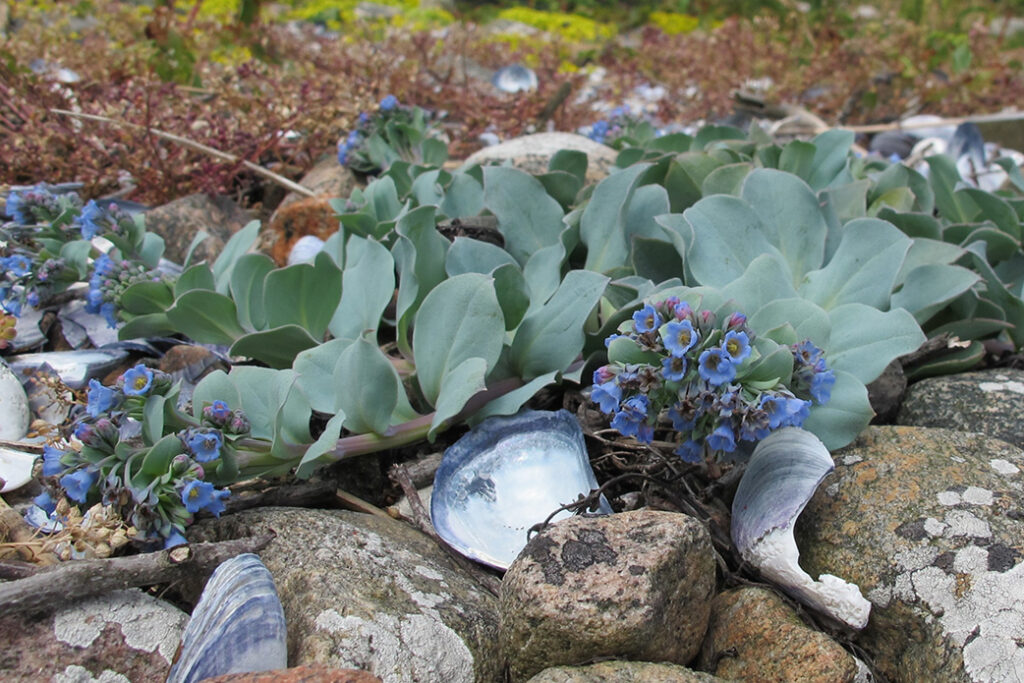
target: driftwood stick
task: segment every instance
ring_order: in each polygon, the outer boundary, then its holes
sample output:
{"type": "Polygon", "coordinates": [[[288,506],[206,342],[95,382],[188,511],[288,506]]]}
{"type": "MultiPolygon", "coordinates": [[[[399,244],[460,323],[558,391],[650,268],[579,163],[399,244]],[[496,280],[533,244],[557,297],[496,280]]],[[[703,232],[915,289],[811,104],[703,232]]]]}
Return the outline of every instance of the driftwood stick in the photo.
{"type": "Polygon", "coordinates": [[[0,584],[0,613],[22,612],[50,608],[67,601],[113,590],[170,582],[189,574],[209,574],[221,563],[239,554],[258,551],[270,543],[274,534],[265,535],[217,543],[201,543],[178,547],[158,552],[120,558],[72,561],[39,572],[26,578],[0,584]]]}
{"type": "Polygon", "coordinates": [[[56,555],[51,552],[42,552],[34,541],[38,541],[37,533],[31,526],[27,524],[21,514],[9,506],[4,499],[0,496],[0,559],[13,555],[25,560],[31,560],[41,565],[52,565],[58,561],[56,555]]]}
{"type": "Polygon", "coordinates": [[[51,108],[52,113],[75,118],[109,123],[119,126],[145,131],[157,137],[230,163],[238,163],[256,174],[273,181],[291,191],[309,197],[315,196],[315,192],[282,176],[249,161],[236,156],[180,136],[160,130],[110,118],[105,116],[88,114],[61,109],[51,108]]]}

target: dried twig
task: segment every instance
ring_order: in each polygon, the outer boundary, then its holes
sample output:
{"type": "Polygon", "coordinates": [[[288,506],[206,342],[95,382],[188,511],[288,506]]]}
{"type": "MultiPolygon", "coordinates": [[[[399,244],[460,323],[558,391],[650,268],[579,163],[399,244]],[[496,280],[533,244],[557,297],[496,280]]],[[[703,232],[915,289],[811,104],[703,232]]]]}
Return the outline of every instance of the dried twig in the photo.
{"type": "Polygon", "coordinates": [[[242,553],[255,552],[267,546],[273,538],[272,534],[215,543],[200,543],[152,553],[120,558],[73,561],[40,571],[26,578],[0,584],[0,614],[52,608],[67,601],[113,590],[171,582],[182,578],[187,575],[208,574],[224,561],[242,553]]]}
{"type": "Polygon", "coordinates": [[[144,131],[159,138],[170,141],[187,148],[204,153],[226,162],[240,164],[254,173],[273,181],[289,190],[308,197],[316,196],[315,192],[285,177],[249,161],[183,137],[156,129],[110,118],[105,116],[88,114],[61,109],[50,108],[51,113],[82,119],[110,123],[115,125],[144,131]]]}

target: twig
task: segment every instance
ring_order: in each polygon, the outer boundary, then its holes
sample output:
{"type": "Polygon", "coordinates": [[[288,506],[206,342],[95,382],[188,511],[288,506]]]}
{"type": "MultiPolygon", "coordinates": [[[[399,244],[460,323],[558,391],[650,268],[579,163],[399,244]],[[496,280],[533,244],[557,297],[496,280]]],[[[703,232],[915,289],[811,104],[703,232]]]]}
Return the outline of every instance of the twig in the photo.
{"type": "Polygon", "coordinates": [[[276,173],[249,161],[183,137],[156,129],[110,118],[105,116],[75,112],[62,109],[50,108],[51,113],[83,119],[102,122],[144,131],[156,137],[170,141],[187,148],[204,153],[226,162],[240,164],[254,173],[273,181],[289,190],[308,197],[316,196],[315,192],[276,173]]]}
{"type": "Polygon", "coordinates": [[[947,126],[955,126],[966,122],[981,123],[1011,121],[1024,120],[1024,112],[1005,112],[1005,113],[952,118],[943,118],[929,122],[905,124],[898,122],[883,124],[855,125],[844,125],[839,127],[859,133],[872,133],[897,130],[909,130],[947,126]]]}
{"type": "MultiPolygon", "coordinates": [[[[25,521],[21,514],[9,506],[4,499],[0,496],[0,551],[4,551],[4,546],[15,551],[23,559],[33,561],[41,565],[48,565],[55,564],[58,560],[55,554],[51,552],[41,552],[38,548],[36,532],[25,521]]],[[[9,554],[7,551],[0,554],[5,555],[9,554]]]]}
{"type": "Polygon", "coordinates": [[[261,550],[275,537],[272,533],[259,536],[217,543],[200,543],[152,553],[120,558],[73,561],[45,570],[23,579],[0,584],[0,613],[22,612],[50,608],[71,600],[113,590],[171,582],[189,574],[208,574],[224,561],[239,554],[261,550]]]}
{"type": "Polygon", "coordinates": [[[352,494],[341,489],[337,489],[335,493],[336,498],[341,505],[347,509],[366,514],[392,519],[384,510],[352,494]]]}

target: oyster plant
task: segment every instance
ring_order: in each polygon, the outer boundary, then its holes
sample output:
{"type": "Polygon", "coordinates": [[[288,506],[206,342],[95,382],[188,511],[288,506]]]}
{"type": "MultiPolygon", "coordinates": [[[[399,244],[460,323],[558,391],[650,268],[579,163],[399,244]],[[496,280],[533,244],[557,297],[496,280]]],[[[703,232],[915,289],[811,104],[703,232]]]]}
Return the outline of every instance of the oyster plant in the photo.
{"type": "MultiPolygon", "coordinates": [[[[515,168],[468,166],[451,170],[399,159],[347,199],[335,201],[340,227],[311,262],[278,267],[265,255],[249,252],[259,234],[255,223],[236,234],[212,264],[187,262],[180,275],[153,275],[159,244],[135,218],[120,236],[120,219],[103,206],[68,210],[55,218],[34,213],[46,196],[18,195],[15,205],[31,228],[44,237],[57,229],[84,239],[7,248],[5,259],[42,247],[70,258],[78,278],[89,280],[90,298],[119,325],[122,338],[179,334],[261,363],[210,374],[195,389],[190,406],[179,406],[173,387],[135,396],[129,421],[98,408],[79,422],[95,428],[101,418],[119,423],[109,466],[149,463],[147,478],[176,480],[198,464],[222,485],[253,475],[294,471],[299,477],[336,460],[433,438],[452,424],[514,413],[541,388],[561,379],[580,380],[583,368],[617,361],[620,346],[606,350],[603,341],[644,306],[673,296],[699,310],[746,316],[763,381],[784,380],[793,345],[807,340],[821,350],[834,377],[829,400],[811,406],[802,424],[832,450],[850,442],[872,416],[865,388],[890,361],[916,348],[925,338],[920,326],[980,285],[980,276],[959,263],[965,248],[910,234],[878,216],[884,203],[868,205],[869,189],[881,186],[850,153],[851,136],[839,130],[781,148],[728,128],[708,127],[695,134],[654,138],[620,152],[618,170],[596,185],[585,185],[587,159],[581,152],[563,151],[553,155],[548,172],[534,176],[515,168]],[[240,412],[250,424],[248,434],[221,435],[229,446],[201,464],[179,431],[206,426],[204,410],[240,412]],[[95,225],[115,246],[98,255],[82,233],[95,225]],[[314,414],[325,428],[311,432],[314,414]],[[462,230],[475,223],[494,227],[462,230]]],[[[98,471],[75,478],[75,493],[88,501],[103,498],[98,471]]],[[[5,297],[31,289],[27,276],[7,274],[5,297]]],[[[184,525],[190,519],[180,495],[164,498],[184,525]]],[[[145,528],[171,542],[182,525],[145,528]]],[[[134,500],[149,484],[141,482],[115,500],[134,500]]],[[[1012,339],[1010,318],[994,333],[1012,339]]]]}

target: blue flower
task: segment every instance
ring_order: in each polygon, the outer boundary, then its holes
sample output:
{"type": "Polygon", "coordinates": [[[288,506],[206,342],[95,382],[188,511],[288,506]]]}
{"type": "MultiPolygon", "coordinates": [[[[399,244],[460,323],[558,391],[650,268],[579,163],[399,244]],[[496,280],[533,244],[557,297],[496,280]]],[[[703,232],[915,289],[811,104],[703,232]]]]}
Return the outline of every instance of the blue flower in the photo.
{"type": "Polygon", "coordinates": [[[45,511],[49,515],[56,511],[56,503],[48,491],[44,491],[32,499],[34,504],[45,511]]]}
{"type": "Polygon", "coordinates": [[[191,480],[185,486],[181,493],[181,498],[188,512],[194,514],[204,509],[218,517],[226,509],[222,499],[229,497],[230,492],[226,490],[216,490],[211,483],[197,480],[191,480]]]}
{"type": "Polygon", "coordinates": [[[793,397],[787,400],[787,406],[788,416],[784,426],[789,426],[800,427],[809,415],[809,410],[812,402],[793,397]]]}
{"type": "Polygon", "coordinates": [[[5,211],[7,215],[13,218],[14,222],[21,224],[27,224],[30,222],[22,193],[24,191],[15,190],[11,190],[6,198],[5,211]]]}
{"type": "Polygon", "coordinates": [[[125,372],[123,376],[124,386],[123,391],[126,396],[143,396],[149,391],[152,386],[154,375],[152,370],[141,364],[140,364],[125,372]]]}
{"type": "Polygon", "coordinates": [[[733,364],[739,365],[751,355],[751,349],[748,335],[744,332],[733,331],[727,332],[721,346],[728,354],[733,364]]]}
{"type": "Polygon", "coordinates": [[[167,549],[188,544],[187,540],[181,532],[174,528],[170,536],[167,537],[164,544],[164,548],[167,549]]]}
{"type": "Polygon", "coordinates": [[[616,414],[611,423],[611,427],[617,430],[625,436],[633,436],[640,442],[650,443],[653,438],[653,427],[646,423],[647,413],[649,402],[647,396],[642,394],[626,400],[622,405],[622,409],[616,414]]]}
{"type": "Polygon", "coordinates": [[[61,458],[65,455],[65,451],[49,446],[44,446],[42,472],[45,477],[55,476],[61,473],[66,469],[64,464],[61,462],[61,458]]]}
{"type": "Polygon", "coordinates": [[[80,225],[83,239],[90,240],[98,234],[102,229],[96,221],[103,217],[104,212],[94,200],[90,200],[83,208],[78,218],[80,225]]]}
{"type": "Polygon", "coordinates": [[[203,412],[204,416],[219,425],[225,424],[232,418],[232,412],[227,403],[221,400],[216,400],[209,406],[204,407],[203,412]]]}
{"type": "Polygon", "coordinates": [[[389,111],[394,109],[398,106],[398,102],[397,98],[393,95],[389,94],[381,100],[380,105],[380,109],[383,111],[389,111]]]}
{"type": "Polygon", "coordinates": [[[677,382],[683,380],[687,370],[687,361],[685,357],[678,357],[675,355],[663,358],[662,363],[663,367],[662,372],[663,377],[667,380],[677,382]]]}
{"type": "Polygon", "coordinates": [[[622,396],[621,388],[614,379],[602,384],[594,386],[591,396],[591,400],[599,405],[600,410],[606,414],[610,414],[618,409],[622,396]]]}
{"type": "Polygon", "coordinates": [[[104,302],[104,294],[99,288],[89,289],[87,295],[87,299],[85,307],[86,311],[93,314],[98,314],[104,302]]]}
{"type": "Polygon", "coordinates": [[[661,331],[661,337],[667,350],[675,357],[684,357],[687,351],[693,348],[699,340],[699,335],[688,318],[681,321],[669,321],[661,331]]]}
{"type": "Polygon", "coordinates": [[[706,350],[700,355],[698,370],[700,376],[712,386],[718,386],[732,381],[736,375],[736,370],[728,353],[723,348],[712,348],[706,350]]]}
{"type": "Polygon", "coordinates": [[[606,348],[609,348],[611,343],[616,339],[625,336],[618,334],[615,333],[611,334],[603,341],[606,348]]]}
{"type": "Polygon", "coordinates": [[[835,376],[832,370],[824,370],[813,375],[809,390],[812,397],[817,404],[823,404],[828,402],[831,397],[831,390],[835,383],[835,376]]]}
{"type": "Polygon", "coordinates": [[[720,424],[712,433],[706,437],[706,442],[709,448],[716,451],[720,451],[728,453],[734,451],[736,447],[733,431],[727,424],[720,424]]]}
{"type": "Polygon", "coordinates": [[[89,383],[88,398],[86,409],[87,414],[95,419],[101,414],[109,411],[114,407],[117,400],[117,396],[114,390],[103,385],[95,379],[90,379],[89,383]]]}
{"type": "Polygon", "coordinates": [[[116,329],[118,322],[116,314],[117,309],[115,304],[111,302],[105,302],[100,307],[100,313],[105,319],[109,328],[112,329],[116,329]]]}
{"type": "Polygon", "coordinates": [[[770,434],[771,430],[768,412],[764,409],[753,407],[749,407],[743,415],[740,427],[740,440],[755,442],[765,438],[770,434]]]}
{"type": "Polygon", "coordinates": [[[360,125],[364,125],[368,123],[370,119],[369,114],[365,112],[361,112],[358,118],[358,122],[360,125]]]}
{"type": "Polygon", "coordinates": [[[793,346],[793,352],[797,361],[814,368],[819,362],[824,360],[824,352],[809,340],[805,340],[793,346]]]}
{"type": "Polygon", "coordinates": [[[700,463],[703,459],[703,448],[700,443],[690,439],[680,444],[675,450],[675,454],[679,455],[684,462],[693,463],[700,463]]]}
{"type": "Polygon", "coordinates": [[[658,329],[662,322],[660,316],[652,305],[648,304],[641,309],[633,314],[634,330],[638,333],[646,333],[658,329]]]}
{"type": "Polygon", "coordinates": [[[23,254],[15,254],[8,257],[0,258],[0,267],[16,277],[21,277],[26,275],[30,272],[31,264],[31,260],[23,254]]]}
{"type": "Polygon", "coordinates": [[[780,394],[773,394],[763,393],[760,398],[759,407],[767,413],[769,424],[769,428],[773,430],[783,426],[801,426],[809,413],[810,402],[797,398],[780,394]]]}
{"type": "Polygon", "coordinates": [[[22,306],[20,299],[13,299],[13,298],[5,301],[0,304],[6,312],[16,317],[20,317],[22,306]]]}
{"type": "Polygon", "coordinates": [[[675,431],[684,432],[692,430],[696,425],[697,420],[701,415],[696,411],[687,410],[685,414],[681,409],[681,404],[677,404],[668,411],[668,416],[672,422],[675,431]]]}
{"type": "Polygon", "coordinates": [[[223,444],[223,439],[221,433],[216,430],[205,429],[203,430],[191,430],[185,441],[187,446],[198,462],[208,462],[216,459],[220,457],[220,450],[223,444]]]}
{"type": "Polygon", "coordinates": [[[80,469],[61,477],[60,484],[65,491],[68,497],[79,503],[85,503],[87,499],[89,491],[97,480],[98,476],[96,472],[89,469],[80,469]]]}
{"type": "Polygon", "coordinates": [[[604,120],[600,120],[591,125],[588,135],[589,138],[599,143],[604,141],[610,127],[608,121],[604,120]]]}

